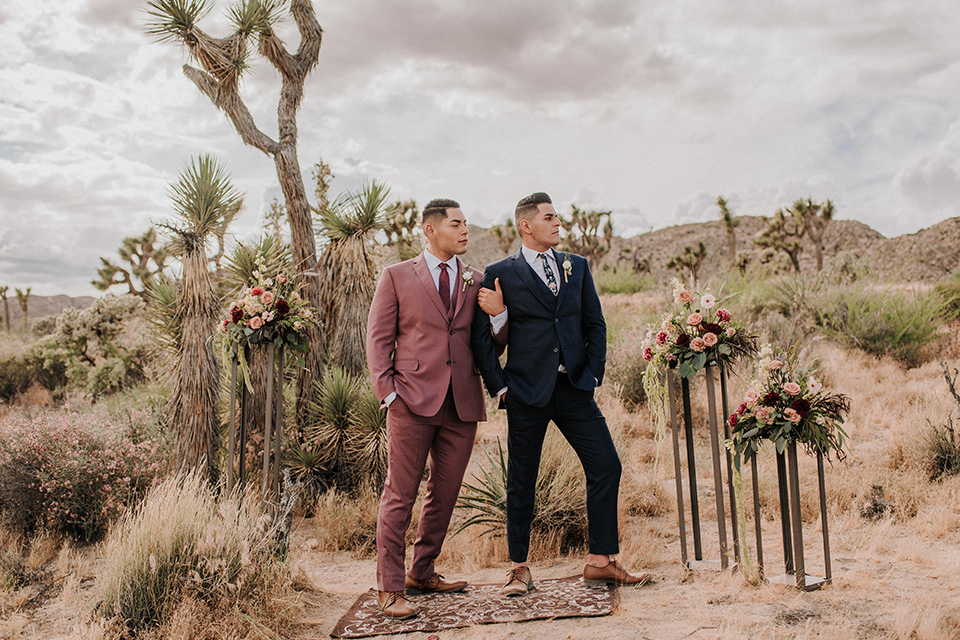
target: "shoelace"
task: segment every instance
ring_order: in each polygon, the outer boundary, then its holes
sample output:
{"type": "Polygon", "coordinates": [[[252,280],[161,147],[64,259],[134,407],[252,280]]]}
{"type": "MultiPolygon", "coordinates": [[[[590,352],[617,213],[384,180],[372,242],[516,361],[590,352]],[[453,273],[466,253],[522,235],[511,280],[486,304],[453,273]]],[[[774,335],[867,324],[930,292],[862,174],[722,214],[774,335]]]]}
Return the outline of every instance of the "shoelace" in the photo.
{"type": "Polygon", "coordinates": [[[520,567],[512,569],[508,572],[508,584],[516,580],[526,583],[520,576],[526,567],[520,567]]]}

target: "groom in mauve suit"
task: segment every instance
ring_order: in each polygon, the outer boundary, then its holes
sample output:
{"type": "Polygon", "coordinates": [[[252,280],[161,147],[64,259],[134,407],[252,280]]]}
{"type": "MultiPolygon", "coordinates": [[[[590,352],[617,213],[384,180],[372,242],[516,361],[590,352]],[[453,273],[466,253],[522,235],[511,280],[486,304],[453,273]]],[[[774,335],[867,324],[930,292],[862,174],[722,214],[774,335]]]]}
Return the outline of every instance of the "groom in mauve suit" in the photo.
{"type": "Polygon", "coordinates": [[[478,421],[486,420],[485,403],[480,377],[471,351],[471,324],[479,308],[477,302],[482,273],[463,264],[457,257],[466,251],[469,230],[459,204],[453,200],[436,199],[427,204],[422,215],[422,227],[429,247],[417,257],[385,268],[382,274],[369,312],[366,349],[373,390],[387,408],[388,470],[380,505],[377,527],[377,582],[379,611],[395,620],[413,617],[418,612],[404,595],[430,592],[449,593],[463,591],[467,582],[448,582],[434,570],[434,561],[440,553],[473,446],[478,421]],[[405,572],[405,536],[428,456],[430,473],[409,572],[405,572]]]}
{"type": "Polygon", "coordinates": [[[594,399],[594,389],[601,384],[605,370],[606,327],[600,302],[586,259],[574,254],[558,252],[560,220],[548,195],[541,192],[520,199],[515,211],[516,227],[522,243],[520,251],[486,267],[479,303],[497,317],[476,316],[473,330],[474,352],[488,390],[504,397],[508,421],[508,461],[506,511],[509,555],[513,563],[502,595],[523,596],[534,586],[527,560],[541,450],[548,424],[553,421],[579,457],[586,477],[589,558],[583,572],[584,582],[635,585],[648,583],[650,573],[630,574],[610,556],[619,552],[617,507],[621,464],[606,422],[594,399]],[[502,319],[509,322],[506,366],[501,368],[487,327],[496,328],[502,319]]]}

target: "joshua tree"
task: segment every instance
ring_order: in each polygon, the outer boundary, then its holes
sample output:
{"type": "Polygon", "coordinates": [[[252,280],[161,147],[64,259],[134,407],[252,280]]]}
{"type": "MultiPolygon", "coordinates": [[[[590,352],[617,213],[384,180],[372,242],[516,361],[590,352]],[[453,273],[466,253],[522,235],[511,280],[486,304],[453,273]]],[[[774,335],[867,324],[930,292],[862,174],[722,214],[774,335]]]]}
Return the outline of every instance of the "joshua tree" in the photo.
{"type": "Polygon", "coordinates": [[[383,229],[387,237],[387,246],[393,246],[397,248],[399,260],[404,260],[412,258],[419,254],[421,249],[420,239],[416,230],[420,215],[416,201],[412,199],[405,201],[398,201],[387,211],[383,229]]]}
{"type": "Polygon", "coordinates": [[[19,306],[23,314],[24,327],[28,325],[28,303],[32,288],[31,287],[27,287],[25,292],[18,288],[15,288],[15,292],[19,306]]]}
{"type": "Polygon", "coordinates": [[[169,247],[171,254],[180,257],[183,266],[182,279],[179,289],[176,318],[182,333],[178,356],[172,373],[173,383],[168,409],[177,437],[180,469],[199,469],[212,480],[217,453],[219,370],[212,338],[219,319],[220,306],[210,273],[207,245],[209,238],[228,220],[235,216],[242,203],[242,197],[232,186],[229,178],[215,160],[208,156],[201,156],[182,172],[177,183],[172,186],[173,207],[179,219],[176,225],[161,225],[171,236],[169,247]]]}
{"type": "Polygon", "coordinates": [[[786,212],[781,208],[774,214],[773,218],[767,219],[765,228],[755,237],[754,242],[759,248],[775,251],[782,251],[787,254],[795,271],[799,273],[800,266],[798,257],[803,248],[800,242],[806,231],[802,223],[791,214],[786,212]]]}
{"type": "Polygon", "coordinates": [[[572,204],[572,209],[569,221],[561,218],[561,223],[567,234],[561,244],[562,250],[574,252],[587,258],[591,267],[595,267],[601,258],[609,252],[613,233],[611,218],[612,211],[585,211],[572,204]],[[602,225],[603,237],[598,236],[602,225]]]}
{"type": "Polygon", "coordinates": [[[823,264],[823,237],[826,228],[832,220],[834,209],[833,203],[829,199],[824,203],[815,203],[809,198],[805,200],[801,199],[794,202],[791,209],[791,213],[794,219],[803,226],[807,236],[812,242],[814,247],[817,271],[821,271],[823,264]]]}
{"type": "Polygon", "coordinates": [[[495,225],[490,228],[490,233],[496,238],[501,249],[505,255],[509,253],[512,246],[518,236],[516,227],[512,218],[508,218],[504,224],[500,225],[495,225]]]}
{"type": "Polygon", "coordinates": [[[726,200],[720,195],[717,200],[717,204],[720,208],[722,221],[726,234],[726,240],[727,260],[730,265],[735,265],[737,261],[736,252],[736,227],[740,225],[740,220],[734,217],[730,211],[726,200]]]}
{"type": "Polygon", "coordinates": [[[116,265],[106,258],[101,257],[102,266],[97,270],[99,279],[91,281],[98,290],[105,291],[116,285],[127,285],[129,293],[147,299],[146,283],[164,270],[168,258],[165,248],[157,243],[156,230],[152,227],[140,236],[124,238],[118,252],[127,267],[116,265]]]}
{"type": "Polygon", "coordinates": [[[339,367],[351,376],[362,377],[366,372],[365,342],[367,317],[375,288],[376,268],[368,250],[369,237],[382,228],[388,210],[387,201],[390,190],[382,183],[373,181],[354,194],[347,194],[330,205],[326,210],[318,211],[321,232],[328,240],[319,261],[319,267],[326,276],[323,280],[320,294],[322,315],[326,320],[325,330],[329,364],[339,367]]]}
{"type": "Polygon", "coordinates": [[[700,241],[695,249],[689,245],[684,246],[683,252],[672,257],[666,264],[666,268],[674,270],[683,275],[684,271],[689,271],[691,286],[695,286],[699,269],[707,253],[704,243],[700,241]]]}
{"type": "Polygon", "coordinates": [[[10,331],[10,318],[8,300],[8,295],[9,285],[5,285],[0,288],[0,298],[2,298],[3,305],[4,309],[4,317],[5,327],[8,332],[10,331]]]}
{"type": "MultiPolygon", "coordinates": [[[[228,12],[234,31],[224,38],[213,38],[198,27],[198,21],[211,10],[210,0],[149,0],[147,32],[160,41],[178,42],[186,46],[190,56],[201,68],[184,65],[183,72],[230,120],[243,141],[273,158],[282,191],[291,232],[291,246],[297,280],[304,298],[313,306],[320,310],[320,275],[317,271],[317,256],[310,208],[301,174],[298,156],[297,112],[302,101],[304,82],[317,63],[323,34],[310,0],[290,0],[289,6],[282,0],[246,0],[233,6],[228,12]],[[240,95],[240,77],[249,67],[252,38],[256,40],[257,50],[278,72],[282,81],[278,105],[278,138],[274,140],[260,129],[240,95]],[[288,52],[274,29],[286,5],[299,30],[300,42],[296,54],[288,52]]],[[[306,356],[306,368],[299,371],[297,383],[297,417],[302,420],[314,392],[313,380],[321,377],[323,365],[320,328],[310,328],[308,335],[312,348],[306,356]]]]}

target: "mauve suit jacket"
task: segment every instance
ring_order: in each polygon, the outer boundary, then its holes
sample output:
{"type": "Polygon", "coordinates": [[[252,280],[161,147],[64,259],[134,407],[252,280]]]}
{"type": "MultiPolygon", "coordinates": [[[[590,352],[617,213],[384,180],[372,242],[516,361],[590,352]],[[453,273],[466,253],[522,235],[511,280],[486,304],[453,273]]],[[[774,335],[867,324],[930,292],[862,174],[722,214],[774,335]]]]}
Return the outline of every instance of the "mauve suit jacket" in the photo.
{"type": "Polygon", "coordinates": [[[451,313],[446,312],[423,255],[387,267],[381,275],[368,316],[366,351],[374,394],[382,401],[394,391],[414,414],[430,417],[438,413],[451,385],[458,415],[463,422],[486,421],[485,403],[479,371],[476,367],[471,347],[471,327],[475,313],[483,313],[476,304],[483,273],[465,266],[458,258],[459,274],[453,274],[455,289],[451,313]],[[474,283],[465,285],[462,275],[468,268],[474,283]]]}

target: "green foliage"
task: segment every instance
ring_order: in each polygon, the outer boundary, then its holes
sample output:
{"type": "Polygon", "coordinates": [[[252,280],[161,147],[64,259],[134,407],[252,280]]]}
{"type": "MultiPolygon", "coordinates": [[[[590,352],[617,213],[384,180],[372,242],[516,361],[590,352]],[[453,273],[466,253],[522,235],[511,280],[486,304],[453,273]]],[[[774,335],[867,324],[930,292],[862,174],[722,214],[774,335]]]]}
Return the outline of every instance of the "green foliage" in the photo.
{"type": "Polygon", "coordinates": [[[404,260],[412,258],[419,254],[421,242],[417,232],[417,226],[420,221],[420,216],[416,201],[411,199],[406,201],[397,201],[385,212],[383,229],[387,238],[386,246],[393,246],[397,248],[399,260],[404,260]]]}
{"type": "Polygon", "coordinates": [[[285,578],[284,568],[273,556],[278,527],[269,517],[262,515],[260,499],[252,495],[241,497],[231,495],[218,502],[210,493],[205,479],[198,474],[170,478],[154,488],[140,506],[127,514],[109,536],[104,549],[105,564],[99,573],[97,586],[100,598],[97,612],[122,630],[122,635],[147,631],[169,622],[182,601],[189,598],[201,601],[212,609],[224,608],[224,615],[237,615],[237,608],[252,613],[267,606],[273,591],[285,578]]]}
{"type": "Polygon", "coordinates": [[[345,194],[339,197],[326,208],[315,210],[319,223],[319,233],[331,240],[338,240],[357,236],[361,236],[384,227],[388,210],[392,208],[387,205],[391,189],[382,182],[374,180],[364,184],[358,192],[345,194]]]}
{"type": "Polygon", "coordinates": [[[177,182],[171,185],[171,200],[174,211],[181,219],[179,226],[160,225],[174,236],[169,245],[170,254],[180,256],[195,251],[197,246],[205,243],[210,234],[221,235],[240,211],[244,197],[233,187],[229,176],[223,167],[212,155],[200,155],[181,171],[177,182]]]}
{"type": "Polygon", "coordinates": [[[656,285],[653,276],[648,273],[639,273],[631,269],[618,266],[611,268],[603,268],[594,273],[596,287],[600,293],[609,294],[636,293],[652,289],[656,285]]]}
{"type": "Polygon", "coordinates": [[[945,424],[939,425],[927,420],[928,429],[923,435],[921,442],[924,462],[928,477],[934,482],[960,473],[960,445],[952,418],[948,418],[945,424]]]}
{"type": "Polygon", "coordinates": [[[638,327],[622,334],[608,351],[607,360],[607,378],[615,384],[619,390],[619,397],[628,410],[636,410],[648,401],[643,382],[644,374],[647,369],[648,362],[643,357],[643,343],[646,333],[638,327]]]}
{"type": "Polygon", "coordinates": [[[931,355],[926,348],[937,337],[945,316],[946,305],[938,295],[895,291],[877,291],[865,286],[845,288],[833,288],[818,298],[818,304],[813,311],[815,327],[846,345],[853,346],[876,356],[889,356],[908,367],[918,366],[928,360],[931,355]]]}
{"type": "Polygon", "coordinates": [[[936,285],[934,291],[943,300],[945,307],[945,313],[954,318],[960,317],[960,274],[956,274],[950,277],[940,280],[936,285]]]}
{"type": "Polygon", "coordinates": [[[456,535],[473,526],[486,527],[477,535],[503,535],[506,524],[506,487],[507,465],[504,451],[501,441],[497,437],[497,457],[493,456],[486,448],[482,448],[486,461],[480,465],[479,475],[475,473],[472,481],[463,483],[457,504],[458,508],[469,509],[475,512],[456,528],[452,535],[456,535]]]}

